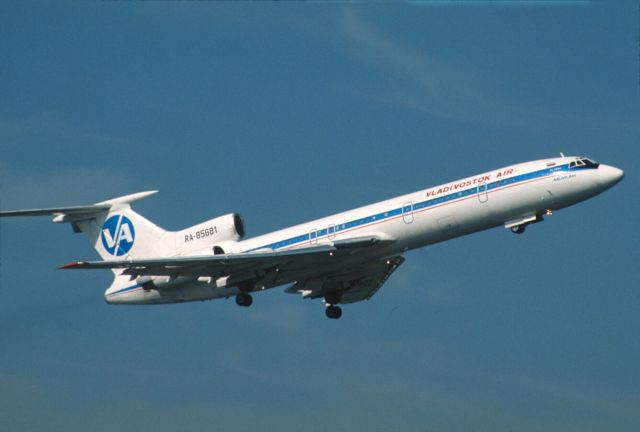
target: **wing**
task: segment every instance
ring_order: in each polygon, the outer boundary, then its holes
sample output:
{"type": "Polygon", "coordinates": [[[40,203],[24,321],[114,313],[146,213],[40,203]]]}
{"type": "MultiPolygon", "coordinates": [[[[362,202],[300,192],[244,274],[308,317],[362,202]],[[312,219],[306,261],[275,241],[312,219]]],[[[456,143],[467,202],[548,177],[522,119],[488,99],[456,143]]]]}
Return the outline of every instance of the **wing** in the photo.
{"type": "Polygon", "coordinates": [[[122,274],[130,275],[132,279],[142,276],[168,276],[172,278],[183,276],[195,278],[208,277],[215,279],[226,277],[224,284],[230,286],[249,280],[254,281],[258,286],[271,287],[297,280],[296,274],[308,274],[310,268],[321,269],[325,267],[335,267],[343,257],[353,261],[355,255],[365,250],[370,250],[374,245],[387,244],[393,240],[383,240],[377,237],[361,237],[320,245],[282,251],[274,251],[270,249],[233,254],[132,260],[131,259],[107,261],[84,261],[74,262],[61,267],[63,269],[121,269],[122,274]]]}
{"type": "Polygon", "coordinates": [[[289,293],[297,293],[306,298],[315,298],[324,297],[331,303],[352,303],[370,299],[381,287],[391,275],[405,260],[401,255],[392,258],[372,260],[328,274],[320,278],[301,281],[297,282],[285,291],[289,293]]]}
{"type": "Polygon", "coordinates": [[[232,254],[148,259],[100,261],[79,261],[64,265],[60,269],[123,269],[123,273],[135,276],[189,276],[193,277],[208,276],[216,276],[228,273],[235,273],[246,268],[252,268],[258,270],[262,268],[283,265],[288,262],[300,263],[312,259],[329,256],[337,250],[334,246],[326,245],[317,246],[285,251],[261,251],[232,254]]]}

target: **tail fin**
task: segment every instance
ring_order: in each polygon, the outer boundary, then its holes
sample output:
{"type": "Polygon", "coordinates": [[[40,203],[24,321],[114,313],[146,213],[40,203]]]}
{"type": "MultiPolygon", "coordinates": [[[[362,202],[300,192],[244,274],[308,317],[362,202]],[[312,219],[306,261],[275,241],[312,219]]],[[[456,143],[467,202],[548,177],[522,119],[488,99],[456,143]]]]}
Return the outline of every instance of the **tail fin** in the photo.
{"type": "Polygon", "coordinates": [[[144,198],[158,191],[150,191],[124,196],[99,203],[95,205],[110,205],[108,211],[103,211],[91,218],[74,221],[74,227],[86,234],[96,250],[104,260],[122,259],[126,257],[137,258],[145,258],[157,256],[165,256],[172,252],[173,236],[166,236],[167,232],[139,214],[131,208],[131,202],[144,198]]]}
{"type": "Polygon", "coordinates": [[[104,260],[122,259],[127,257],[136,258],[145,258],[157,256],[166,256],[172,252],[174,239],[172,235],[167,235],[167,232],[140,215],[131,208],[131,203],[156,193],[158,191],[146,191],[108,200],[87,206],[67,207],[0,212],[0,217],[54,215],[53,221],[58,223],[65,222],[71,223],[75,233],[82,232],[89,238],[91,243],[104,260]]]}

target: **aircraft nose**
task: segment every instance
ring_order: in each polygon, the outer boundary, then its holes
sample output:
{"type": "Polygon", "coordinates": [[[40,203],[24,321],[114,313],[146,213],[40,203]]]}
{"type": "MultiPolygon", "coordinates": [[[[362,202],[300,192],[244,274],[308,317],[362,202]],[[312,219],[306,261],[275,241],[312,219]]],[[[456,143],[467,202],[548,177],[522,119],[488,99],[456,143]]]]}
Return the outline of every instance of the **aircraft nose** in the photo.
{"type": "Polygon", "coordinates": [[[600,165],[599,170],[600,182],[603,187],[607,189],[613,186],[622,180],[624,176],[624,172],[620,169],[612,166],[604,165],[600,165]]]}

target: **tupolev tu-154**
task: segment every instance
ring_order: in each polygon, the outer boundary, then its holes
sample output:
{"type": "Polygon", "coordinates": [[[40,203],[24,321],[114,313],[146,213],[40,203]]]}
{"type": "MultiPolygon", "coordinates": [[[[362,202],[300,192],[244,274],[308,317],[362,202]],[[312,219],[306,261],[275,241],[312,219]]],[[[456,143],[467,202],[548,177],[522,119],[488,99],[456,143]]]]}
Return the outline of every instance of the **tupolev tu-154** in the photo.
{"type": "Polygon", "coordinates": [[[521,163],[422,190],[244,240],[244,222],[238,214],[230,213],[179,231],[165,231],[133,210],[131,204],[158,191],[136,193],[90,205],[0,212],[0,217],[52,215],[54,222],[70,223],[74,232],[86,234],[103,261],[79,261],[64,265],[61,269],[111,269],[115,278],[103,295],[107,303],[136,305],[174,303],[233,297],[238,305],[246,307],[252,304],[252,293],[286,285],[285,292],[299,294],[304,298],[323,298],[327,317],[335,319],[343,315],[340,305],[370,299],[404,261],[403,252],[495,227],[501,226],[521,235],[527,226],[540,222],[553,212],[593,197],[617,184],[624,176],[623,170],[583,157],[561,157],[521,163]]]}

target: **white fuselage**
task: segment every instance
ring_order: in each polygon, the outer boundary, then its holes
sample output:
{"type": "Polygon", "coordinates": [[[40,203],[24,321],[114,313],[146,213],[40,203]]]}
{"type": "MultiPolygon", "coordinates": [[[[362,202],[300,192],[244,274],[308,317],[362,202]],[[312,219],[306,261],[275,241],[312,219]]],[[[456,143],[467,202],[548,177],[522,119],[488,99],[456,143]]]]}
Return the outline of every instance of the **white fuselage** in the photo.
{"type": "MultiPolygon", "coordinates": [[[[602,164],[594,168],[568,167],[577,158],[563,157],[518,164],[429,188],[245,240],[224,244],[227,254],[264,250],[269,251],[308,247],[317,244],[330,244],[334,241],[372,236],[390,241],[384,247],[372,248],[371,253],[359,254],[353,260],[366,260],[399,255],[408,250],[421,247],[497,226],[515,226],[537,220],[548,211],[564,208],[594,196],[611,187],[622,178],[622,170],[602,164]]],[[[228,297],[238,293],[238,288],[211,281],[181,278],[172,282],[170,289],[145,291],[130,281],[117,278],[104,295],[108,303],[133,304],[147,304],[168,303],[228,297]]],[[[266,289],[300,280],[311,279],[333,269],[354,263],[342,259],[330,268],[311,268],[279,279],[277,284],[257,281],[258,289],[266,289]]],[[[212,253],[209,247],[206,251],[193,251],[194,254],[212,253]]]]}

